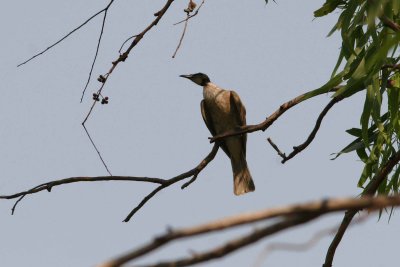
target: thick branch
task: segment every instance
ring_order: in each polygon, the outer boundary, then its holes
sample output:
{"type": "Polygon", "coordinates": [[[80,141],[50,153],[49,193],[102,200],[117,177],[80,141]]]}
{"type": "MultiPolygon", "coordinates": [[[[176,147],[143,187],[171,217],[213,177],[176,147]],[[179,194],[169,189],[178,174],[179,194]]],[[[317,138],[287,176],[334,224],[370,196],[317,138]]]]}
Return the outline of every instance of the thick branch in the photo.
{"type": "Polygon", "coordinates": [[[314,219],[323,214],[350,209],[363,209],[368,208],[372,210],[379,209],[389,206],[400,205],[400,196],[385,196],[373,197],[367,196],[360,198],[355,198],[335,199],[311,202],[299,205],[298,204],[269,209],[257,212],[244,214],[223,219],[194,227],[175,230],[169,230],[164,234],[157,237],[151,242],[121,256],[100,265],[102,267],[113,267],[120,266],[126,263],[148,254],[174,240],[186,238],[218,231],[243,225],[247,225],[277,217],[281,218],[280,222],[271,225],[263,228],[241,238],[229,242],[223,245],[202,253],[197,253],[190,257],[170,262],[165,262],[148,266],[186,266],[224,256],[234,251],[257,241],[264,237],[275,233],[282,230],[308,221],[314,219]]]}
{"type": "MultiPolygon", "coordinates": [[[[268,244],[263,250],[257,258],[253,266],[254,267],[258,267],[262,266],[264,261],[272,252],[276,251],[280,251],[291,252],[289,251],[297,252],[301,252],[306,251],[315,246],[318,242],[324,238],[329,235],[333,235],[337,232],[338,226],[336,226],[324,229],[317,232],[310,238],[306,241],[300,243],[284,242],[277,242],[268,244]]],[[[352,227],[356,223],[358,224],[364,221],[368,218],[371,213],[366,213],[362,216],[358,217],[356,221],[354,221],[352,227]]]]}
{"type": "Polygon", "coordinates": [[[201,253],[195,253],[191,256],[171,261],[161,262],[155,264],[145,265],[141,267],[171,267],[190,266],[195,264],[204,262],[223,257],[242,248],[252,244],[266,237],[289,228],[302,224],[314,219],[320,215],[304,214],[286,218],[279,222],[263,228],[256,230],[249,234],[229,241],[222,245],[201,253]]]}
{"type": "MultiPolygon", "coordinates": [[[[337,233],[331,243],[328,249],[323,267],[331,267],[336,250],[353,218],[357,212],[361,210],[360,208],[358,209],[351,209],[347,210],[340,226],[337,233]]],[[[371,181],[365,189],[363,193],[364,196],[371,196],[375,194],[379,186],[383,182],[394,167],[396,165],[400,162],[400,150],[381,168],[381,171],[375,175],[371,181]]]]}

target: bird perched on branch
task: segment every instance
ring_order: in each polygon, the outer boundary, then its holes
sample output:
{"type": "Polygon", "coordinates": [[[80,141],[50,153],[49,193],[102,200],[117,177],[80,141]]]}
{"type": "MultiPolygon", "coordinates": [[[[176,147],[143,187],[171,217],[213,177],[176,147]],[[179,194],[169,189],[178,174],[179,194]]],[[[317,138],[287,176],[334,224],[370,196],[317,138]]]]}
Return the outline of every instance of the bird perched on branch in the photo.
{"type": "MultiPolygon", "coordinates": [[[[203,86],[203,96],[204,98],[201,102],[201,114],[206,125],[213,136],[235,129],[240,126],[246,125],[246,112],[245,108],[236,92],[222,89],[212,83],[207,75],[202,73],[198,73],[187,75],[179,75],[190,80],[198,85],[203,86]]],[[[243,135],[229,137],[219,141],[219,145],[231,160],[234,182],[234,191],[235,195],[239,195],[256,190],[246,161],[246,145],[247,137],[244,133],[243,135]]]]}

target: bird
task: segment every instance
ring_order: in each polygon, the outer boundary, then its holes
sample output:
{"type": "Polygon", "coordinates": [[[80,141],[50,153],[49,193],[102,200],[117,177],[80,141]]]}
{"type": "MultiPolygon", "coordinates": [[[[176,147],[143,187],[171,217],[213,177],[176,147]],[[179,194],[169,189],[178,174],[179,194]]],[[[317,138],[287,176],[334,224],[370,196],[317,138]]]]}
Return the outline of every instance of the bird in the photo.
{"type": "MultiPolygon", "coordinates": [[[[234,91],[223,89],[211,82],[209,77],[203,73],[194,73],[196,74],[180,75],[180,77],[186,78],[203,87],[203,99],[200,104],[202,117],[208,129],[213,136],[229,131],[237,129],[238,127],[246,125],[246,110],[238,94],[234,91]]],[[[247,138],[246,134],[229,137],[219,141],[219,145],[225,153],[230,159],[232,168],[234,184],[234,195],[241,195],[255,190],[255,186],[246,161],[246,144],[247,138]]]]}

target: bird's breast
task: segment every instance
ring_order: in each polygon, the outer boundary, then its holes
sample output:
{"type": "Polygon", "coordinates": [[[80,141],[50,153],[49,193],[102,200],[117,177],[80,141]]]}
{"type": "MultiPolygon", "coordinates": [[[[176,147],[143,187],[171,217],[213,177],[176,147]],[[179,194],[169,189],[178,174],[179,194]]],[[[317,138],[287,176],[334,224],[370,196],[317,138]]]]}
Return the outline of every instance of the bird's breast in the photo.
{"type": "Polygon", "coordinates": [[[205,87],[203,93],[204,98],[207,109],[212,119],[213,124],[216,131],[218,133],[224,132],[235,128],[237,123],[235,120],[235,116],[231,113],[230,96],[230,91],[220,89],[216,87],[210,87],[205,87]]]}

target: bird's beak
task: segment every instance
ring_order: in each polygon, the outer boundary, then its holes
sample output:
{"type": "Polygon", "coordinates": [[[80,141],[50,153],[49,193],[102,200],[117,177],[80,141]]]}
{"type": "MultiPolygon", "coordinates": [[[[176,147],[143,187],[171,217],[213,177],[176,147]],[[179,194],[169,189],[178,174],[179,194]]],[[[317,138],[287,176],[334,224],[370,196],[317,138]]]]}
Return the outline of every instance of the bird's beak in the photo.
{"type": "Polygon", "coordinates": [[[188,78],[186,79],[191,79],[192,75],[188,74],[190,75],[181,75],[178,77],[188,78]]]}

